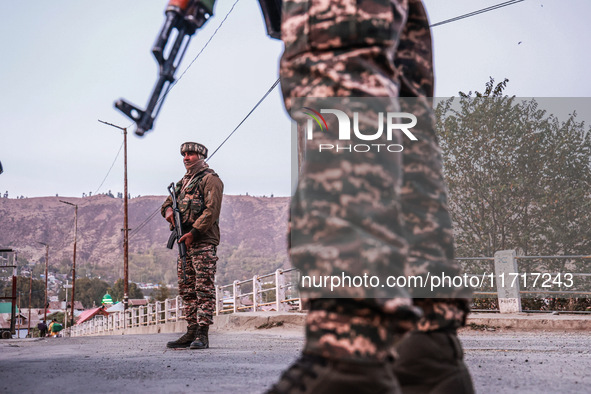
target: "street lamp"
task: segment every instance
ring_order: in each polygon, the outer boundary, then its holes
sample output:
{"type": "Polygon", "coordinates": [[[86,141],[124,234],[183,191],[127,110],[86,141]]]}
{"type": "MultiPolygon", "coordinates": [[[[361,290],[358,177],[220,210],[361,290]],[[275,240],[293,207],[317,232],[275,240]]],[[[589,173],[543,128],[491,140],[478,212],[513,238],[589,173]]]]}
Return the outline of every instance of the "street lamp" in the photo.
{"type": "MultiPolygon", "coordinates": [[[[73,326],[74,322],[74,312],[75,294],[76,262],[76,257],[77,235],[77,215],[78,207],[77,205],[63,200],[58,200],[62,203],[70,205],[75,207],[75,233],[73,251],[73,257],[72,280],[72,286],[71,309],[71,322],[70,326],[73,326]]],[[[67,289],[66,292],[67,295],[67,289]]]]}
{"type": "Polygon", "coordinates": [[[45,264],[45,292],[44,313],[44,321],[46,325],[47,323],[47,316],[48,296],[48,244],[41,242],[37,242],[40,244],[44,245],[46,249],[45,264]]]}

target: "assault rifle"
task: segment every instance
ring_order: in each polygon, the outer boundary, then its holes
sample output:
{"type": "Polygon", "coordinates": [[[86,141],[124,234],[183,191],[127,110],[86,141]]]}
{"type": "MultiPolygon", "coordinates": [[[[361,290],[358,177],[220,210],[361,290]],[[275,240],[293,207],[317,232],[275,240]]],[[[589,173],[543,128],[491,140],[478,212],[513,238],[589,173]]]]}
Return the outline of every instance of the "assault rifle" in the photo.
{"type": "Polygon", "coordinates": [[[186,282],[186,246],[184,242],[179,242],[183,234],[182,231],[182,224],[180,212],[177,202],[177,198],[175,190],[175,184],[171,183],[168,187],[169,192],[172,199],[173,219],[173,226],[172,232],[168,240],[167,244],[167,248],[173,249],[175,242],[178,246],[179,250],[179,256],[181,260],[181,264],[183,273],[183,281],[186,282]]]}
{"type": "MultiPolygon", "coordinates": [[[[139,108],[121,99],[115,102],[115,107],[136,123],[137,127],[135,133],[140,136],[153,128],[154,122],[163,104],[165,98],[175,80],[174,75],[189,45],[191,37],[213,14],[213,7],[216,0],[169,0],[165,13],[166,19],[153,47],[152,52],[159,66],[159,76],[145,110],[139,108]],[[171,36],[173,29],[177,30],[176,38],[165,59],[164,51],[171,36]]],[[[280,39],[281,11],[282,0],[259,0],[268,33],[272,38],[280,39]]]]}
{"type": "Polygon", "coordinates": [[[174,75],[188,47],[191,37],[211,16],[214,1],[210,0],[199,1],[195,0],[169,0],[165,13],[166,19],[153,47],[152,52],[159,66],[159,76],[148,103],[145,111],[121,99],[115,102],[115,107],[135,122],[137,126],[135,133],[140,136],[151,129],[167,94],[175,80],[174,75]],[[176,38],[169,51],[166,58],[164,52],[174,28],[177,32],[176,38]]]}

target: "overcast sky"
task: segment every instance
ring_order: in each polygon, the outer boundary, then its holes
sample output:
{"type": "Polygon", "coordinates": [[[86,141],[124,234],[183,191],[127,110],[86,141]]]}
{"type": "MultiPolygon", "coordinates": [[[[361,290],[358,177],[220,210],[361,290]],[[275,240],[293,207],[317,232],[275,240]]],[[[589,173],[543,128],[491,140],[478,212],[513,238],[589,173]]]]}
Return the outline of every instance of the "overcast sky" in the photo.
{"type": "MultiPolygon", "coordinates": [[[[157,77],[156,64],[151,54],[151,47],[164,19],[165,1],[150,0],[54,1],[0,1],[0,35],[3,39],[3,54],[0,63],[0,157],[5,172],[0,177],[0,194],[8,191],[9,197],[62,196],[81,197],[83,193],[123,192],[123,153],[115,160],[123,140],[120,131],[99,123],[98,119],[128,127],[132,123],[113,107],[113,102],[120,97],[144,108],[157,77]]],[[[588,97],[591,92],[589,41],[591,34],[591,2],[587,0],[526,0],[515,5],[433,28],[435,57],[436,95],[440,97],[456,95],[458,91],[482,90],[490,75],[498,81],[510,78],[507,93],[524,97],[588,97]]],[[[141,138],[129,133],[128,138],[129,191],[131,195],[164,195],[168,184],[184,174],[178,145],[187,140],[202,142],[212,151],[220,144],[257,102],[278,77],[278,62],[283,43],[267,38],[257,1],[240,0],[210,44],[194,62],[168,96],[153,130],[141,138]]],[[[226,194],[239,194],[287,196],[290,192],[290,124],[277,88],[211,160],[210,165],[223,177],[226,194]]],[[[425,0],[431,24],[503,2],[498,0],[425,0]]],[[[191,63],[234,4],[234,0],[218,0],[214,17],[195,36],[180,68],[178,75],[191,63]]]]}

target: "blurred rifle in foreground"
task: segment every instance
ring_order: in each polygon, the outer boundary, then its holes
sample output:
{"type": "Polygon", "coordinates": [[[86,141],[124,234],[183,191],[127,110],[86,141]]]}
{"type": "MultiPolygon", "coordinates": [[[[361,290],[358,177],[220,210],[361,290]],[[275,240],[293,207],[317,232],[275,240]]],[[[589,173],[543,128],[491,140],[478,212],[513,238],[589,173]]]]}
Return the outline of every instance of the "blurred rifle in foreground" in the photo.
{"type": "Polygon", "coordinates": [[[214,0],[203,1],[189,0],[170,0],[165,11],[166,19],[153,47],[152,52],[159,66],[159,76],[145,110],[139,108],[121,99],[115,102],[115,107],[131,119],[137,124],[136,134],[140,136],[151,129],[167,94],[175,80],[174,75],[188,47],[192,35],[211,17],[214,0]],[[176,37],[169,48],[167,57],[165,51],[174,30],[176,30],[176,37]]]}
{"type": "MultiPolygon", "coordinates": [[[[214,0],[169,0],[165,13],[166,19],[153,47],[152,52],[159,66],[159,77],[144,111],[122,99],[115,102],[115,107],[135,122],[137,126],[135,133],[140,136],[153,128],[154,122],[163,104],[165,98],[175,80],[174,75],[188,47],[191,37],[213,14],[214,0]],[[165,57],[165,51],[173,34],[173,30],[176,30],[176,37],[165,57]]],[[[280,39],[282,0],[259,0],[268,35],[275,39],[280,39]]]]}

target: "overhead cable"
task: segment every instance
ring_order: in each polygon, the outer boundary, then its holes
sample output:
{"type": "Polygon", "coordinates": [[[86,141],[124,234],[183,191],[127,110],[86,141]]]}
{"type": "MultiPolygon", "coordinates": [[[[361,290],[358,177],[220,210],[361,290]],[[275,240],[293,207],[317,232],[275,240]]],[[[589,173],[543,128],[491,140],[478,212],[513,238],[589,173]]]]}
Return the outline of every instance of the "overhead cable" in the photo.
{"type": "Polygon", "coordinates": [[[491,11],[501,8],[519,3],[525,0],[511,0],[505,2],[475,11],[462,15],[449,19],[430,25],[430,27],[434,27],[453,22],[491,11]]]}
{"type": "Polygon", "coordinates": [[[100,185],[98,187],[96,191],[95,192],[96,195],[104,183],[111,171],[121,151],[123,147],[124,144],[123,141],[112,164],[100,185]]]}

